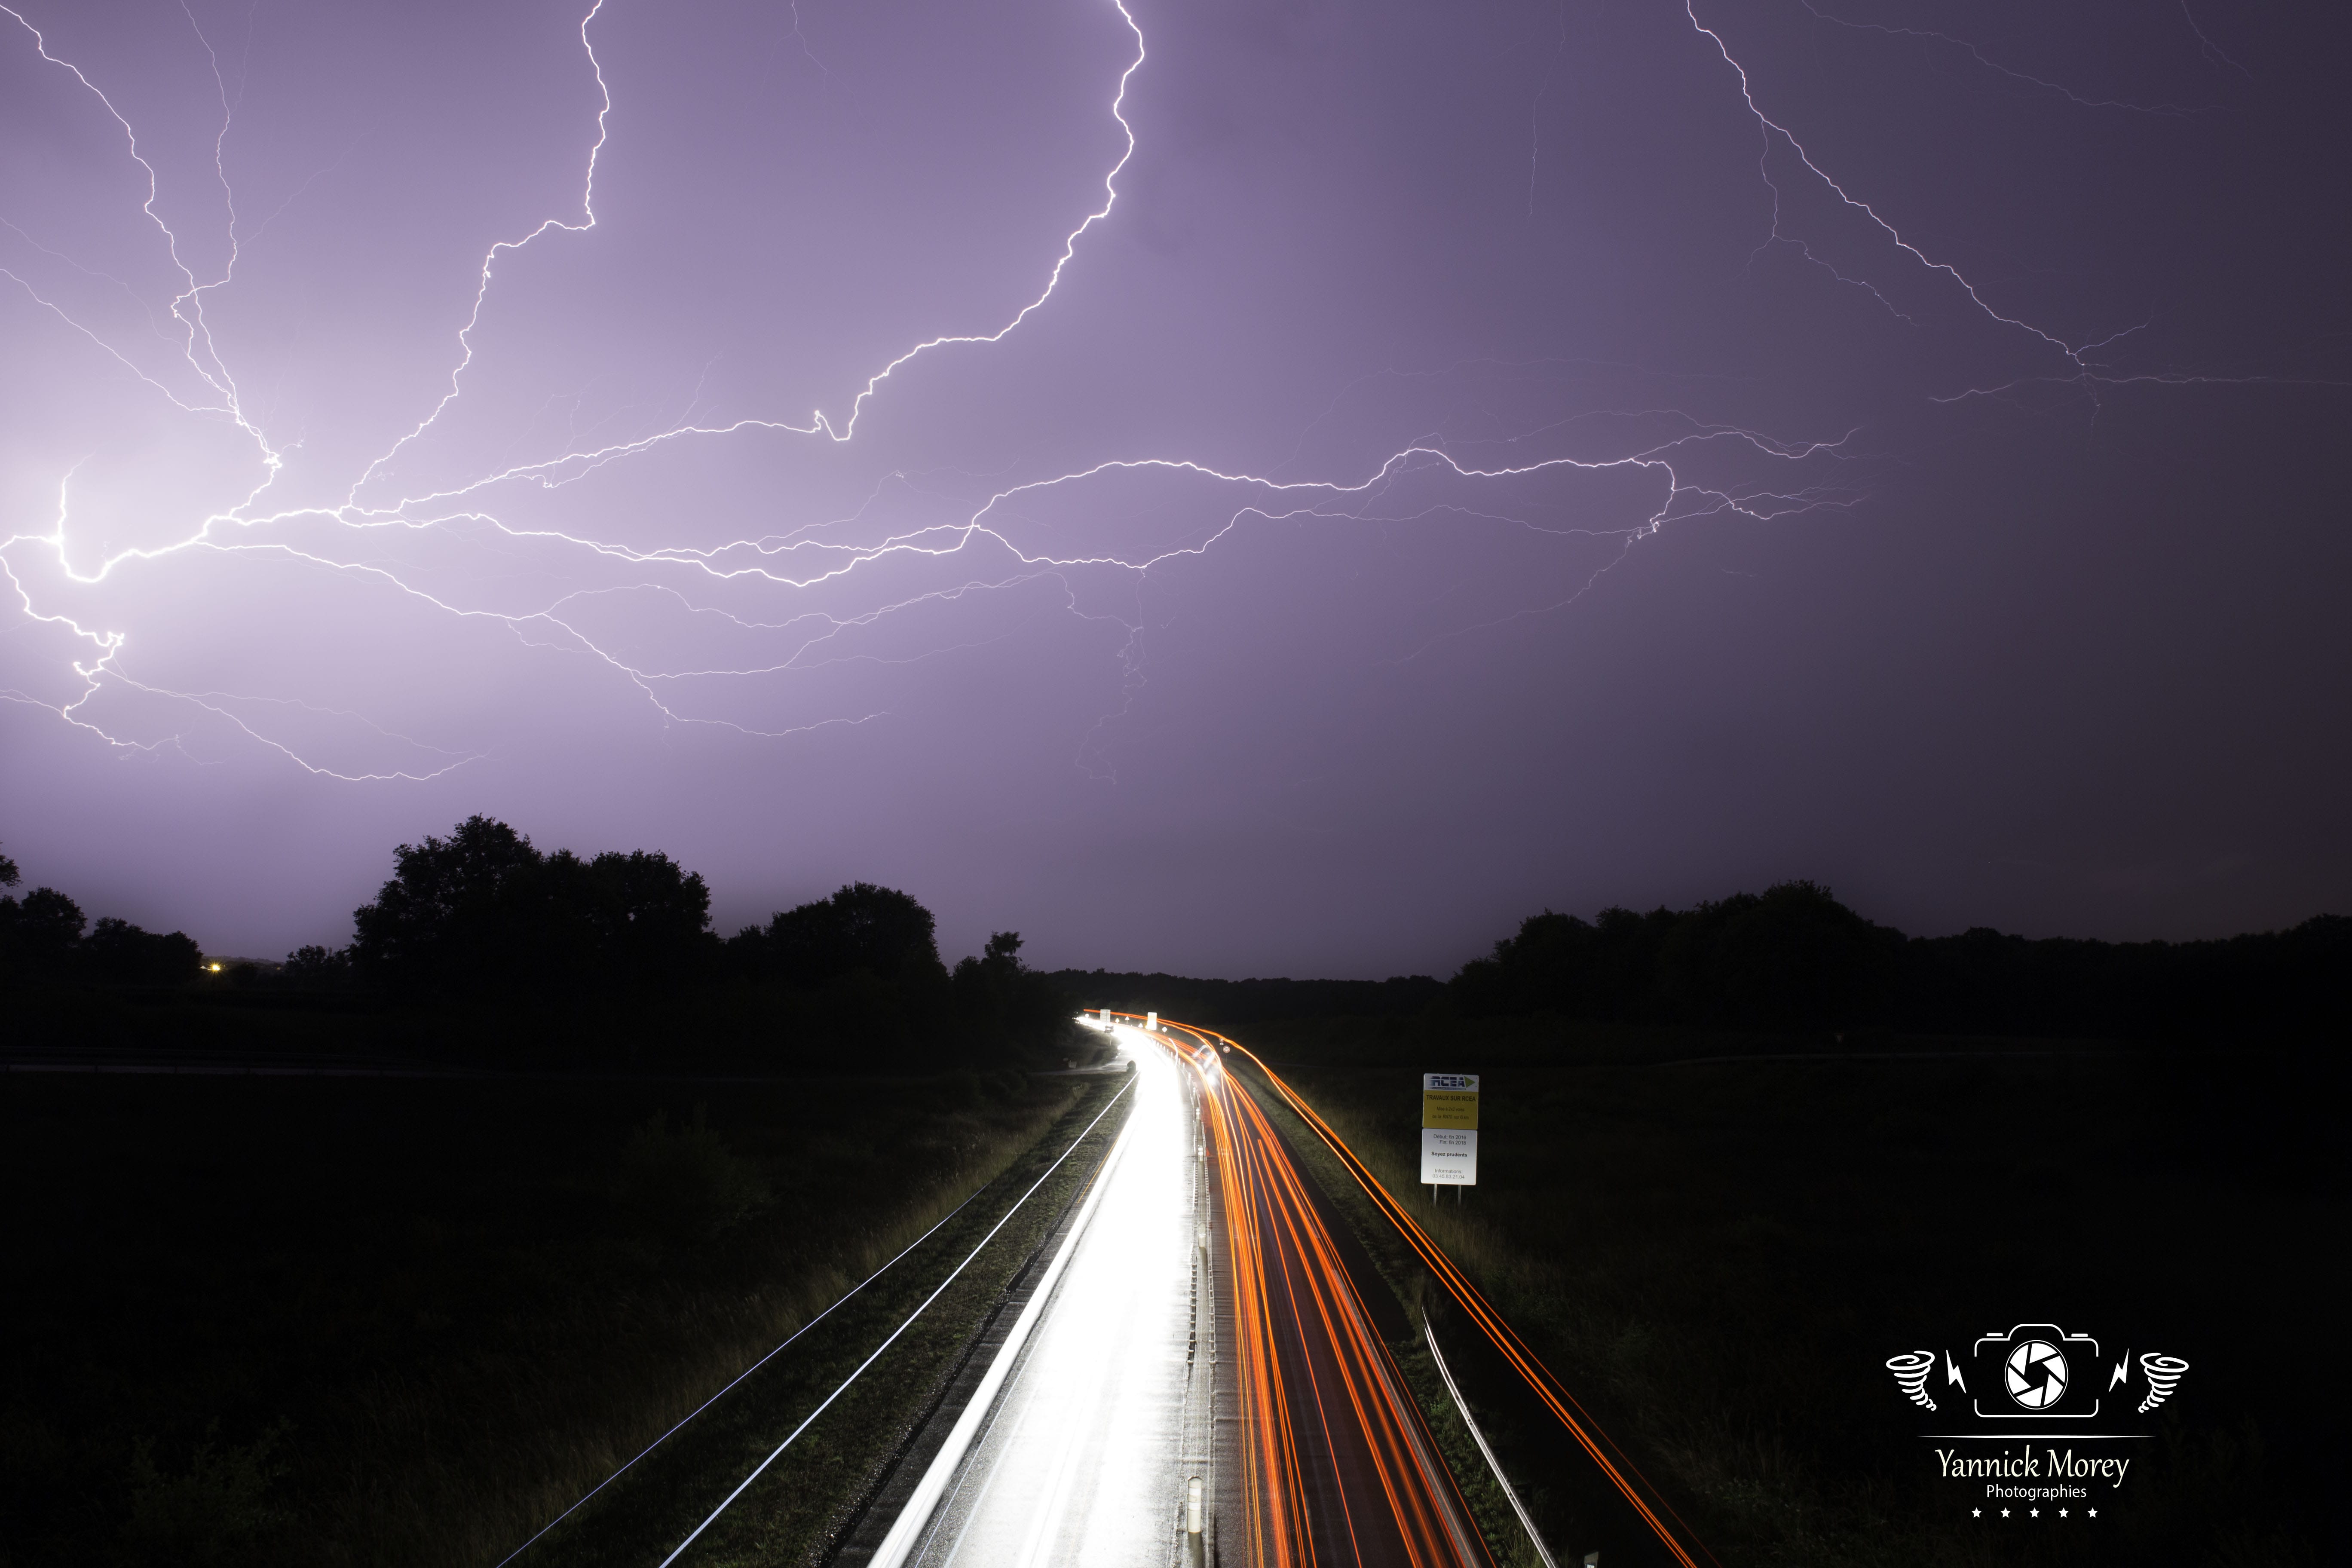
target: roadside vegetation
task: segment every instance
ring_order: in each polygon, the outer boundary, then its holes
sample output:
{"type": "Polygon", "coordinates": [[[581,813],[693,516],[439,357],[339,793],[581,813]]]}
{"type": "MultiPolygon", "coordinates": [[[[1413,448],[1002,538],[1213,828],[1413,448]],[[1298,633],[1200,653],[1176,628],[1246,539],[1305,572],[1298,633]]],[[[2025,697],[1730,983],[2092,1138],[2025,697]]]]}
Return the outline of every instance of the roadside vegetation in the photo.
{"type": "Polygon", "coordinates": [[[2352,1035],[2352,918],[2320,914],[2288,930],[2205,941],[2117,942],[2063,938],[2031,939],[1982,928],[1947,937],[1914,937],[1866,919],[1820,885],[1799,879],[1680,910],[1604,908],[1592,918],[1545,910],[1447,979],[1399,975],[1381,981],[1193,979],[1158,973],[1059,971],[1052,978],[1091,1005],[1160,1014],[1223,1030],[1327,1019],[1530,1018],[1743,1032],[1893,1030],[1919,1035],[2210,1041],[2267,1038],[2315,1041],[2352,1035]]]}
{"type": "MultiPolygon", "coordinates": [[[[1530,1019],[1272,1024],[1244,1035],[1413,1211],[1725,1562],[1827,1564],[2305,1564],[2340,1450],[2305,1379],[2282,1373],[2290,1347],[2325,1344],[2347,1282],[2339,1251],[2317,1240],[2347,1227],[2343,1166],[2320,1108],[2328,1075],[2308,1056],[2125,1049],[1879,1037],[1863,1056],[1830,1038],[1745,1036],[1530,1019]],[[1945,1480],[1883,1363],[1890,1353],[2048,1317],[2187,1357],[2193,1369],[2144,1463],[2092,1530],[1999,1531],[1969,1515],[1968,1488],[1945,1480]],[[1483,1072],[1479,1185],[1433,1200],[1415,1180],[1423,1070],[1483,1072]]],[[[1284,1131],[1414,1314],[1428,1311],[1483,1424],[1562,1560],[1645,1561],[1639,1530],[1549,1416],[1525,1394],[1302,1124],[1283,1114],[1284,1131]]],[[[1417,1340],[1396,1346],[1427,1407],[1443,1404],[1417,1340]]],[[[1507,1546],[1516,1532],[1474,1493],[1492,1538],[1507,1546]]]]}
{"type": "Polygon", "coordinates": [[[590,1568],[632,1568],[659,1561],[872,1352],[984,1238],[986,1246],[865,1373],[697,1540],[692,1561],[708,1568],[782,1564],[819,1568],[849,1541],[1002,1310],[1007,1290],[1025,1270],[1043,1268],[1052,1232],[1094,1178],[1134,1102],[1123,1095],[1129,1074],[1089,1079],[1060,1121],[1007,1169],[989,1194],[925,1244],[929,1265],[887,1277],[770,1369],[747,1382],[656,1466],[598,1513],[588,1510],[548,1538],[542,1562],[590,1568]],[[1008,1206],[1035,1185],[1034,1196],[1008,1215],[1008,1206]]]}
{"type": "MultiPolygon", "coordinates": [[[[1812,883],[1796,882],[1682,910],[1536,915],[1447,982],[1198,984],[1161,1012],[1229,1031],[1265,1057],[1423,1222],[1724,1561],[1851,1566],[2186,1563],[2228,1568],[2308,1563],[2345,1453],[2292,1350],[2327,1343],[2346,1279],[2347,1168],[2332,1118],[2335,1058],[2352,1028],[2352,921],[2323,915],[2285,931],[2185,943],[2029,940],[1988,931],[1921,940],[1871,922],[1812,883]],[[1968,1487],[1946,1481],[1884,1363],[1890,1353],[2049,1318],[2187,1358],[2193,1370],[2116,1504],[2063,1535],[1971,1518],[1968,1487]],[[1422,1072],[1483,1074],[1479,1185],[1434,1199],[1417,1181],[1422,1072]]],[[[1270,1091],[1259,1099],[1418,1325],[1428,1314],[1475,1410],[1558,1554],[1642,1562],[1656,1548],[1588,1460],[1459,1315],[1338,1163],[1270,1091]]],[[[1493,1542],[1508,1555],[1521,1538],[1453,1416],[1416,1331],[1393,1345],[1493,1542]]]]}
{"type": "MultiPolygon", "coordinates": [[[[532,1549],[525,1563],[656,1559],[719,1500],[700,1492],[733,1467],[730,1487],[929,1290],[1125,1080],[1060,1076],[1102,1050],[1009,931],[950,967],[939,955],[931,913],[907,892],[856,882],[723,940],[709,930],[704,881],[656,852],[545,853],[509,826],[479,816],[393,853],[392,872],[341,947],[306,946],[278,964],[205,960],[194,941],[101,920],[0,861],[0,1165],[9,1286],[0,1301],[0,1565],[491,1565],[961,1203],[972,1200],[914,1255],[738,1388],[671,1446],[532,1549]]],[[[923,1408],[1063,1188],[1051,1186],[709,1542],[719,1561],[754,1526],[762,1562],[819,1551],[923,1408]]]]}
{"type": "MultiPolygon", "coordinates": [[[[603,1562],[611,1539],[645,1546],[713,1503],[682,1483],[716,1484],[740,1448],[765,1451],[918,1301],[1124,1079],[1035,1078],[1004,1069],[709,1084],[635,1080],[14,1076],[0,1099],[0,1177],[14,1198],[0,1332],[16,1347],[0,1398],[0,1561],[14,1564],[492,1564],[977,1189],[995,1184],[917,1254],[716,1407],[688,1469],[655,1468],[533,1549],[526,1563],[603,1562]]],[[[999,1265],[991,1264],[810,1440],[786,1483],[802,1544],[849,1501],[975,1321],[999,1265]]],[[[746,1521],[774,1512],[762,1493],[746,1521]]]]}
{"type": "MultiPolygon", "coordinates": [[[[451,831],[392,851],[392,875],[355,914],[348,944],[302,946],[280,963],[209,959],[183,933],[157,936],[114,919],[89,926],[78,902],[51,887],[0,894],[0,999],[14,1047],[68,1050],[254,1049],[411,1055],[443,1063],[530,1068],[824,1070],[847,1052],[864,1066],[926,1068],[977,1059],[1013,1066],[1058,1065],[1083,1044],[1060,986],[1022,963],[1019,933],[1002,931],[950,968],[938,952],[931,912],[907,892],[857,882],[723,939],[710,930],[705,880],[656,851],[544,852],[511,826],[477,815],[451,831]]],[[[16,863],[0,858],[0,888],[22,883],[16,863]]]]}

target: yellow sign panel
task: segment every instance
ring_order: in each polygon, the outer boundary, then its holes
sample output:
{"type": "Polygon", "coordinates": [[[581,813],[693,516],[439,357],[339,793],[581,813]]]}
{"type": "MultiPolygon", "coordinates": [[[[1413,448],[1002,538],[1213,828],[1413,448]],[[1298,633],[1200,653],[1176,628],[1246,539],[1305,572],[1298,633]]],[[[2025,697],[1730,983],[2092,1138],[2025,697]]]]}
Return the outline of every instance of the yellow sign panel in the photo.
{"type": "Polygon", "coordinates": [[[1423,1074],[1423,1129],[1475,1130],[1478,1125],[1478,1076],[1474,1074],[1423,1074]]]}

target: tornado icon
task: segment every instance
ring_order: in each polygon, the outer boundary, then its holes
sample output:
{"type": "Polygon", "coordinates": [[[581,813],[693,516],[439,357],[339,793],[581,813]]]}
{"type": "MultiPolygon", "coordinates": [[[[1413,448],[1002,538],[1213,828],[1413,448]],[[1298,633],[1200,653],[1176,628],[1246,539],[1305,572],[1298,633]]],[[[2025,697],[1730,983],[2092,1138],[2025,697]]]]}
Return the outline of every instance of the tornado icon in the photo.
{"type": "Polygon", "coordinates": [[[2137,1413],[2146,1414],[2163,1403],[2189,1368],[2189,1363],[2179,1358],[2149,1352],[2139,1358],[2141,1367],[2148,1384],[2148,1393],[2137,1408],[2137,1413]]]}
{"type": "Polygon", "coordinates": [[[1886,1362],[1886,1366],[1894,1374],[1904,1393],[1916,1405],[1931,1412],[1937,1406],[1926,1391],[1926,1383],[1936,1363],[1935,1353],[1929,1351],[1918,1351],[1896,1355],[1886,1362]]]}

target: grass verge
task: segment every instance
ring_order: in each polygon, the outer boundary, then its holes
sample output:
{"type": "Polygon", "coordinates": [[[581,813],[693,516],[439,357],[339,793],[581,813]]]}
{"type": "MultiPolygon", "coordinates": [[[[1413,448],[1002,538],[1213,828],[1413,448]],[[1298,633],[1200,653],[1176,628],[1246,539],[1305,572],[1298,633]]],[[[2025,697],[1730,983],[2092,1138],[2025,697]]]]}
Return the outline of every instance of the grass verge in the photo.
{"type": "Polygon", "coordinates": [[[972,1192],[1011,1179],[1057,1124],[1108,1090],[1100,1082],[1003,1072],[707,1085],[643,1081],[11,1077],[0,1081],[0,1175],[12,1197],[0,1332],[16,1347],[0,1382],[0,1563],[491,1564],[972,1192]]]}
{"type": "Polygon", "coordinates": [[[1120,1130],[1130,1100],[1111,1103],[1130,1080],[1123,1076],[1086,1080],[1070,1108],[971,1204],[904,1263],[739,1387],[648,1463],[544,1542],[546,1563],[590,1565],[656,1563],[701,1522],[937,1291],[937,1297],[698,1537],[681,1563],[698,1568],[826,1562],[933,1410],[1018,1273],[1030,1264],[1063,1214],[1083,1193],[1120,1130]],[[941,1289],[942,1281],[969,1257],[971,1260],[941,1289]]]}
{"type": "Polygon", "coordinates": [[[1379,1279],[1357,1281],[1363,1289],[1385,1288],[1403,1314],[1403,1326],[1375,1300],[1367,1303],[1396,1363],[1496,1562],[1507,1568],[1542,1568],[1539,1559],[1463,1421],[1421,1334],[1424,1314],[1444,1315],[1425,1268],[1317,1133],[1295,1114],[1260,1072],[1236,1054],[1224,1058],[1230,1069],[1246,1083],[1266,1117],[1286,1143],[1296,1163],[1315,1183],[1348,1233],[1339,1238],[1344,1256],[1349,1237],[1368,1255],[1379,1279]]]}
{"type": "MultiPolygon", "coordinates": [[[[2239,1563],[2315,1562],[2308,1531],[2342,1447],[2274,1356],[2326,1342],[2326,1314],[2345,1285],[2342,1256],[2315,1239],[2344,1229],[2345,1187],[2318,1120],[2320,1069],[2303,1058],[2058,1050],[2037,1056],[1933,1041],[1941,1055],[1839,1056],[1837,1042],[1593,1037],[1554,1025],[1416,1030],[1323,1022],[1264,1028],[1249,1040],[1332,1125],[1627,1448],[1723,1561],[1833,1564],[2239,1563]],[[2052,1316],[2187,1356],[2199,1381],[2092,1531],[1990,1531],[1965,1486],[1945,1481],[1882,1363],[1890,1352],[2052,1316]],[[1434,1205],[1415,1182],[1420,1069],[1486,1072],[1479,1187],[1434,1205]],[[1812,1059],[1752,1059],[1758,1044],[1812,1059]],[[1664,1066],[1696,1055],[1752,1058],[1664,1066]]],[[[1459,1333],[1444,1339],[1475,1410],[1556,1551],[1568,1558],[1605,1541],[1610,1523],[1541,1414],[1454,1351],[1459,1333]]],[[[1408,1302],[1421,1288],[1421,1269],[1318,1142],[1285,1120],[1295,1147],[1408,1302]]],[[[1445,1399],[1415,1374],[1425,1405],[1445,1399]]]]}

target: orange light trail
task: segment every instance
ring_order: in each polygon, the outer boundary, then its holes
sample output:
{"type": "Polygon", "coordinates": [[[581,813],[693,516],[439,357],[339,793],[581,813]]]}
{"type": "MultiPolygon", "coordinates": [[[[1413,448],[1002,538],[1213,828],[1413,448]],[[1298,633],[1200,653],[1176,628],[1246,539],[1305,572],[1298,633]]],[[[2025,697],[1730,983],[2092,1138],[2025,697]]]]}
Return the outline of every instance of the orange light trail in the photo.
{"type": "MultiPolygon", "coordinates": [[[[1290,1107],[1318,1134],[1462,1308],[1633,1509],[1683,1568],[1699,1568],[1693,1548],[1710,1562],[1717,1562],[1663,1496],[1405,1209],[1313,1109],[1249,1048],[1216,1032],[1162,1018],[1160,1024],[1236,1050],[1253,1063],[1290,1107]]],[[[1244,1091],[1234,1098],[1263,1124],[1262,1114],[1244,1091]]],[[[1236,1237],[1236,1279],[1244,1272],[1236,1237]]]]}
{"type": "Polygon", "coordinates": [[[1202,1060],[1213,1052],[1203,1033],[1162,1019],[1163,1029],[1181,1029],[1202,1042],[1197,1053],[1162,1036],[1154,1037],[1196,1072],[1218,1173],[1235,1310],[1234,1352],[1242,1407],[1242,1495],[1250,1568],[1312,1568],[1322,1563],[1409,1564],[1411,1568],[1491,1568],[1492,1561],[1316,1205],[1313,1193],[1246,1087],[1202,1060]],[[1322,1473],[1325,1507],[1318,1514],[1309,1471],[1322,1473]]]}

